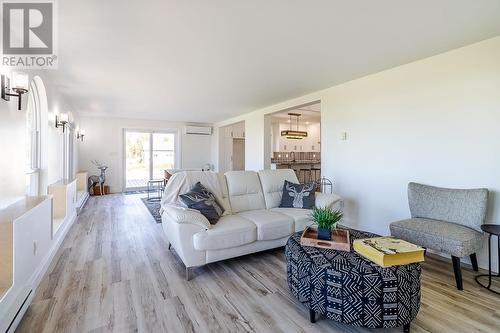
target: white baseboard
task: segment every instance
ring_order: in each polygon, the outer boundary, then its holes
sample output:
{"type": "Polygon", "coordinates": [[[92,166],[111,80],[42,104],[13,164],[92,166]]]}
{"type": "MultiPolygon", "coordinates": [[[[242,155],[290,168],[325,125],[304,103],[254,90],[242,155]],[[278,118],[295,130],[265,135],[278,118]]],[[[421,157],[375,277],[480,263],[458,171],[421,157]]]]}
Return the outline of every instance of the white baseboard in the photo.
{"type": "Polygon", "coordinates": [[[78,201],[76,204],[76,209],[77,215],[80,215],[80,213],[84,207],[88,200],[90,196],[88,192],[83,192],[78,201]]]}
{"type": "Polygon", "coordinates": [[[55,241],[51,249],[43,260],[38,270],[37,269],[33,275],[32,284],[32,289],[35,291],[45,274],[66,236],[69,230],[76,220],[78,218],[75,211],[71,216],[67,218],[65,223],[63,223],[54,238],[55,241]]]}
{"type": "Polygon", "coordinates": [[[18,296],[17,305],[18,310],[10,327],[5,333],[10,333],[15,331],[20,322],[32,301],[41,281],[45,275],[67,234],[77,218],[76,210],[72,215],[68,217],[64,223],[63,223],[54,237],[54,242],[47,254],[33,274],[30,285],[27,286],[21,294],[26,296],[18,296]]]}

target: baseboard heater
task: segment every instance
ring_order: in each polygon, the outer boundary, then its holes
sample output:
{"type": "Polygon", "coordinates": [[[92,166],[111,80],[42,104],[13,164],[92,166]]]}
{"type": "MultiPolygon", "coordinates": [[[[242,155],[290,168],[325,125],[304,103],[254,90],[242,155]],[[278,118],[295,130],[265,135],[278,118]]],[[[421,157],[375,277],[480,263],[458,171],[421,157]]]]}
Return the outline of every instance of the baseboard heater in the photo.
{"type": "Polygon", "coordinates": [[[26,297],[21,305],[14,316],[14,317],[10,323],[5,333],[8,333],[12,327],[14,323],[17,319],[19,315],[23,309],[32,293],[32,289],[30,289],[26,297]]]}

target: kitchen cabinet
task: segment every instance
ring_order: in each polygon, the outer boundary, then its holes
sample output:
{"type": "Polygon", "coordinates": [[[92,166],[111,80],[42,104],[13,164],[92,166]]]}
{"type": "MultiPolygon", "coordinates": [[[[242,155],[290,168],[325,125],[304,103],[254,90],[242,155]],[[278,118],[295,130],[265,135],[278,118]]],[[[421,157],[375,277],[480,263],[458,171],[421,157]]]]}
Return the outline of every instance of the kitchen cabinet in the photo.
{"type": "MultiPolygon", "coordinates": [[[[240,140],[245,138],[245,122],[241,122],[230,125],[221,128],[223,135],[220,141],[220,160],[219,171],[224,172],[233,170],[233,158],[234,140],[240,140]]],[[[239,146],[241,146],[241,142],[238,142],[239,146]]]]}
{"type": "Polygon", "coordinates": [[[241,123],[237,123],[231,126],[233,135],[231,136],[234,138],[244,138],[245,136],[245,123],[243,122],[239,122],[241,123]]]}
{"type": "MultiPolygon", "coordinates": [[[[272,129],[273,144],[272,151],[277,152],[320,152],[320,123],[315,123],[307,125],[300,125],[299,130],[308,132],[308,137],[301,139],[289,139],[281,136],[281,131],[289,129],[290,127],[288,123],[282,123],[278,124],[273,124],[272,129]]],[[[296,129],[296,128],[292,126],[292,129],[296,129]]]]}

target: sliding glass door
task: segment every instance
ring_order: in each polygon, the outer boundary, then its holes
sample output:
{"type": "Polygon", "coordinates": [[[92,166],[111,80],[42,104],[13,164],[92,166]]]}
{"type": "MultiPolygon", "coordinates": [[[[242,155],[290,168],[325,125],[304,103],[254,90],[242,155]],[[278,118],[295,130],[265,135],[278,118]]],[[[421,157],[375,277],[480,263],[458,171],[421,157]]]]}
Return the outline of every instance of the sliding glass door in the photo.
{"type": "Polygon", "coordinates": [[[147,186],[147,181],[153,179],[163,179],[165,169],[172,169],[176,167],[177,132],[140,131],[136,130],[125,130],[124,137],[124,152],[125,190],[133,190],[142,189],[147,186]]]}

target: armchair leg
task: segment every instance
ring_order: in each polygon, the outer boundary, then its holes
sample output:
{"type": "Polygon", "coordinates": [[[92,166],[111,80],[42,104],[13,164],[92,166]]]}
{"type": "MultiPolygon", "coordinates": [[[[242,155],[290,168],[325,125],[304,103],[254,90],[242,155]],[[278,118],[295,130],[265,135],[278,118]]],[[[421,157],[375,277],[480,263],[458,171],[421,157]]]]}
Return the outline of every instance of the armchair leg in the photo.
{"type": "Polygon", "coordinates": [[[457,289],[459,290],[463,290],[463,286],[462,279],[460,264],[460,258],[458,257],[452,256],[452,259],[454,272],[456,283],[457,289]]]}
{"type": "Polygon", "coordinates": [[[168,246],[168,250],[172,249],[171,248],[171,244],[169,241],[168,246]]]}
{"type": "Polygon", "coordinates": [[[471,265],[472,263],[473,270],[477,272],[478,270],[478,265],[476,253],[474,253],[470,255],[471,265]]]}

